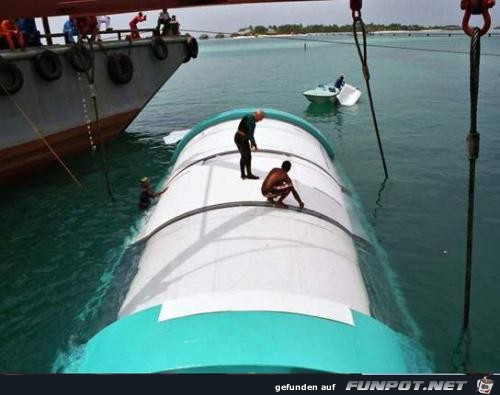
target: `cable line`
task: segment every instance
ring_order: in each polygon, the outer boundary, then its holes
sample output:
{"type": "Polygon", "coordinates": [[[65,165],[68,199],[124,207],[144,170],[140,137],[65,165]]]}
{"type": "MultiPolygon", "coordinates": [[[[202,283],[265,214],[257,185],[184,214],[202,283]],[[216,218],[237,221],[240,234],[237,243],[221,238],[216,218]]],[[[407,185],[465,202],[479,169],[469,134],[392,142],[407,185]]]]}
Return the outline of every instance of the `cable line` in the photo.
{"type": "MultiPolygon", "coordinates": [[[[376,48],[389,49],[413,51],[436,53],[445,53],[452,54],[469,55],[470,52],[464,51],[429,48],[414,47],[379,44],[371,44],[367,43],[367,46],[376,48]]],[[[309,36],[307,37],[289,37],[268,35],[270,36],[257,36],[261,38],[283,40],[288,40],[301,42],[303,41],[310,42],[329,43],[334,44],[356,46],[355,42],[314,38],[309,36]]],[[[220,34],[230,35],[233,33],[211,31],[203,30],[183,29],[183,31],[197,33],[220,34]]],[[[482,56],[500,57],[500,53],[483,53],[482,56]]]]}
{"type": "Polygon", "coordinates": [[[366,28],[361,16],[360,8],[359,10],[353,12],[353,33],[359,57],[362,64],[362,69],[367,89],[369,100],[373,124],[376,133],[377,141],[385,175],[386,180],[388,177],[388,171],[387,167],[382,143],[378,126],[378,124],[371,91],[369,66],[368,68],[367,51],[366,28]],[[357,32],[358,24],[361,28],[363,41],[361,46],[357,32]]]}
{"type": "MultiPolygon", "coordinates": [[[[101,155],[101,159],[102,169],[105,181],[107,192],[112,202],[117,201],[114,197],[110,183],[109,176],[106,153],[100,125],[100,117],[97,99],[97,94],[95,86],[95,72],[96,68],[95,61],[95,51],[91,39],[87,37],[88,44],[91,51],[92,57],[92,64],[90,69],[85,72],[88,81],[89,87],[89,93],[92,100],[94,110],[96,131],[98,136],[101,155]]],[[[80,42],[76,45],[83,45],[83,42],[80,42]]],[[[107,53],[103,50],[106,57],[107,57],[107,53]]]]}
{"type": "Polygon", "coordinates": [[[463,320],[461,334],[454,353],[455,359],[454,363],[456,368],[463,372],[467,372],[470,361],[470,324],[473,250],[474,222],[475,186],[476,162],[479,156],[480,135],[477,129],[477,120],[480,64],[481,52],[480,42],[481,38],[489,29],[491,22],[489,11],[495,4],[495,0],[462,0],[461,7],[465,12],[462,24],[464,32],[471,37],[470,52],[470,130],[467,136],[467,142],[469,166],[468,194],[467,199],[467,221],[466,230],[467,234],[465,272],[464,295],[463,320]],[[482,28],[477,27],[471,28],[469,24],[471,15],[483,15],[484,24],[482,28]],[[456,364],[459,357],[460,365],[456,364]]]}
{"type": "Polygon", "coordinates": [[[50,152],[66,172],[79,188],[84,189],[84,187],[77,177],[69,168],[65,163],[61,157],[57,154],[55,150],[39,128],[32,119],[23,109],[21,106],[13,97],[5,87],[0,80],[0,87],[5,93],[19,112],[30,126],[35,133],[45,145],[50,152]]]}

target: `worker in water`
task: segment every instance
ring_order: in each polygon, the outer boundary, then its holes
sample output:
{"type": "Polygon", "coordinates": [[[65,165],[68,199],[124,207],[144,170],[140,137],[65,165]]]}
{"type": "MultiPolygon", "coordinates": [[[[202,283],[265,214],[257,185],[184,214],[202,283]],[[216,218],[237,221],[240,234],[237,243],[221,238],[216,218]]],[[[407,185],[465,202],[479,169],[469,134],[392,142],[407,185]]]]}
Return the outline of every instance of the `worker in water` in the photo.
{"type": "Polygon", "coordinates": [[[147,15],[145,15],[141,12],[140,12],[130,21],[129,25],[131,32],[131,36],[129,37],[133,40],[141,38],[138,29],[137,24],[146,20],[147,15]]]}
{"type": "Polygon", "coordinates": [[[299,204],[301,210],[304,206],[304,205],[290,178],[289,179],[288,173],[291,168],[291,163],[288,161],[284,161],[281,166],[281,168],[273,168],[269,173],[263,182],[261,190],[263,195],[266,197],[268,202],[274,204],[275,207],[280,208],[287,208],[288,206],[282,202],[291,192],[299,204]]]}
{"type": "Polygon", "coordinates": [[[21,18],[17,20],[17,25],[19,29],[23,35],[26,47],[38,47],[42,45],[40,31],[37,29],[35,19],[33,18],[21,18]]]}
{"type": "Polygon", "coordinates": [[[154,192],[150,190],[151,186],[150,181],[148,177],[143,177],[140,182],[141,188],[139,199],[139,208],[143,210],[148,208],[151,204],[151,199],[159,196],[165,192],[169,188],[167,187],[163,190],[159,192],[154,192]]]}
{"type": "Polygon", "coordinates": [[[17,48],[24,49],[25,42],[23,35],[13,19],[3,19],[0,24],[0,36],[2,36],[6,43],[9,49],[14,50],[17,48]]]}
{"type": "Polygon", "coordinates": [[[64,23],[63,28],[63,32],[66,44],[73,44],[75,43],[74,36],[78,36],[78,31],[76,27],[75,21],[71,18],[70,18],[64,23]]]}
{"type": "Polygon", "coordinates": [[[340,75],[340,76],[337,80],[335,84],[335,88],[339,90],[341,90],[345,83],[344,79],[344,75],[340,75]]]}
{"type": "Polygon", "coordinates": [[[253,174],[251,170],[251,149],[257,150],[257,147],[254,136],[256,122],[259,122],[266,116],[262,110],[257,110],[251,114],[245,115],[241,120],[234,138],[235,143],[241,155],[240,163],[241,179],[259,179],[259,177],[253,174]]]}
{"type": "Polygon", "coordinates": [[[169,34],[170,34],[170,25],[171,19],[167,9],[163,9],[160,13],[158,18],[157,27],[157,31],[159,35],[165,36],[169,34]]]}

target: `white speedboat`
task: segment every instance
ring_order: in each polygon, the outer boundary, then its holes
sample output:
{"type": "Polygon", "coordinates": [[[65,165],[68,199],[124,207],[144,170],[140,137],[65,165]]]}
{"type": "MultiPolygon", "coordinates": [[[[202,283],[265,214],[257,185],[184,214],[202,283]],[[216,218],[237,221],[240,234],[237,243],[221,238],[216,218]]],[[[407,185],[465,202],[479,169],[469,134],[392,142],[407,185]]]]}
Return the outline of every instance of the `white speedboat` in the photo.
{"type": "Polygon", "coordinates": [[[303,95],[310,101],[314,103],[339,103],[344,106],[351,106],[357,103],[361,95],[361,91],[352,85],[346,84],[340,90],[331,84],[320,84],[314,89],[303,92],[303,95]]]}
{"type": "Polygon", "coordinates": [[[316,88],[303,92],[303,95],[310,101],[314,103],[334,103],[337,101],[337,97],[340,91],[332,85],[320,84],[316,88]]]}

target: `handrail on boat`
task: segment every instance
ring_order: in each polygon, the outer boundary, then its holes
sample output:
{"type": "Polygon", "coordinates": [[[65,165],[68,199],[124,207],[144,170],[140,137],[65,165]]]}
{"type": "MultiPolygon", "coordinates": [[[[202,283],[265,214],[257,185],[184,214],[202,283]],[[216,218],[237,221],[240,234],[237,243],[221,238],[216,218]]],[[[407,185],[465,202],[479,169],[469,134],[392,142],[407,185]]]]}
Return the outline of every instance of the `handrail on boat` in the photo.
{"type": "MultiPolygon", "coordinates": [[[[131,33],[131,29],[114,29],[110,30],[98,31],[98,35],[112,35],[116,34],[118,40],[122,40],[122,35],[131,33]]],[[[47,39],[56,38],[64,38],[65,34],[63,33],[53,33],[49,34],[41,34],[41,38],[47,39]]],[[[143,33],[153,33],[157,30],[153,28],[145,28],[143,29],[137,29],[138,32],[143,33]]],[[[173,35],[167,35],[161,37],[176,37],[173,35]]]]}
{"type": "MultiPolygon", "coordinates": [[[[75,44],[66,44],[54,44],[50,46],[34,47],[28,47],[23,51],[18,51],[14,52],[9,50],[0,50],[0,55],[3,60],[17,60],[34,58],[39,54],[42,49],[49,49],[56,54],[63,55],[75,44]]],[[[95,45],[93,49],[95,52],[99,52],[103,50],[111,50],[132,47],[150,46],[152,37],[143,37],[143,38],[131,41],[127,40],[108,40],[104,41],[99,45],[95,45]]],[[[185,43],[189,36],[183,35],[177,36],[160,36],[168,43],[185,43]]],[[[85,42],[84,45],[89,46],[85,42]]]]}

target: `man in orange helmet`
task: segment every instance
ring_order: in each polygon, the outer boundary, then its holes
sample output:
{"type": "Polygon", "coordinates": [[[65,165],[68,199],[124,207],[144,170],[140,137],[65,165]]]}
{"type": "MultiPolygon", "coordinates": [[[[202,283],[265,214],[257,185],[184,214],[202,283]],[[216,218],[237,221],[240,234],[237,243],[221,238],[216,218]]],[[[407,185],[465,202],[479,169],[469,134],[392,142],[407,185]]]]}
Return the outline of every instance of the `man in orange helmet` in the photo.
{"type": "Polygon", "coordinates": [[[0,36],[2,36],[10,49],[15,51],[16,47],[14,40],[17,44],[17,48],[24,48],[25,43],[23,35],[20,31],[14,20],[10,19],[4,19],[0,24],[0,36]]]}

